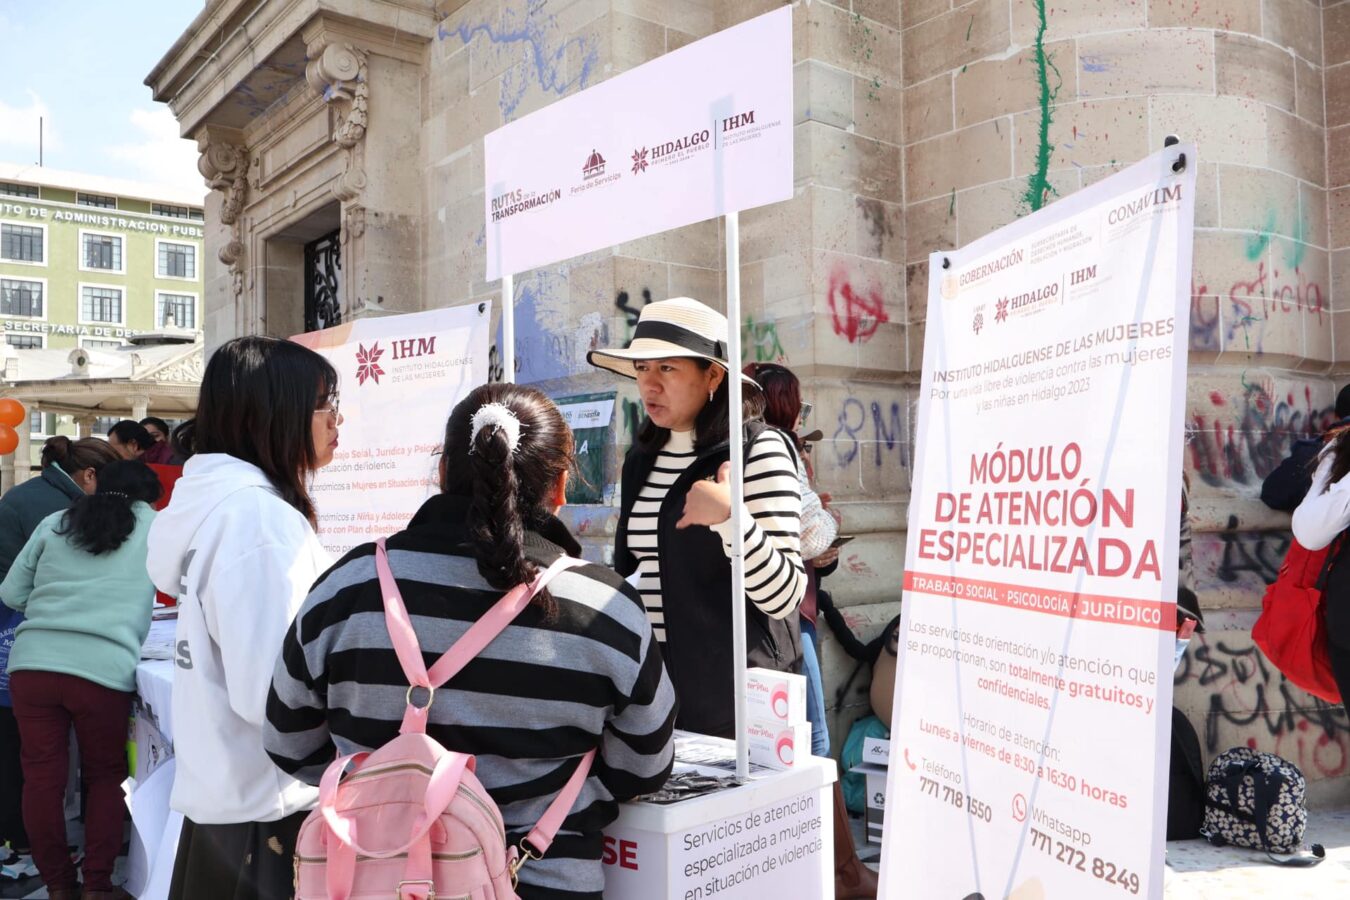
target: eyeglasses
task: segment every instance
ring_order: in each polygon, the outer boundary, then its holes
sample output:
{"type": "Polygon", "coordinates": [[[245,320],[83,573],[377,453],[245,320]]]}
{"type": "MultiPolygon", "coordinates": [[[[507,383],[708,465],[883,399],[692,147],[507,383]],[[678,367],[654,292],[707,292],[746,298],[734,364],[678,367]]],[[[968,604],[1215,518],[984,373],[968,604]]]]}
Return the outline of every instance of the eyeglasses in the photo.
{"type": "Polygon", "coordinates": [[[315,410],[314,414],[317,415],[321,413],[329,414],[335,423],[340,417],[339,406],[339,396],[335,394],[329,397],[325,405],[315,410]]]}

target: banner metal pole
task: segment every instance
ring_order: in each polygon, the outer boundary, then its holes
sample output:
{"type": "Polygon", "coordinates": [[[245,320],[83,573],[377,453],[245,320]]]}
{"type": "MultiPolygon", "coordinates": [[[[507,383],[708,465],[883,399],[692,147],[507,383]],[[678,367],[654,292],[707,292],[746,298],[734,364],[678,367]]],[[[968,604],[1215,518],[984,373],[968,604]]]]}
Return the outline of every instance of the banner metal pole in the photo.
{"type": "Polygon", "coordinates": [[[742,516],[744,492],[742,383],[740,377],[742,358],[740,326],[739,224],[737,211],[725,215],[728,342],[728,388],[730,455],[730,512],[733,532],[731,560],[732,578],[732,645],[736,742],[736,779],[742,782],[748,780],[749,766],[746,727],[746,605],[744,585],[744,527],[742,516]]]}
{"type": "Polygon", "coordinates": [[[514,273],[506,273],[501,276],[502,326],[502,383],[515,383],[514,308],[514,273]]]}

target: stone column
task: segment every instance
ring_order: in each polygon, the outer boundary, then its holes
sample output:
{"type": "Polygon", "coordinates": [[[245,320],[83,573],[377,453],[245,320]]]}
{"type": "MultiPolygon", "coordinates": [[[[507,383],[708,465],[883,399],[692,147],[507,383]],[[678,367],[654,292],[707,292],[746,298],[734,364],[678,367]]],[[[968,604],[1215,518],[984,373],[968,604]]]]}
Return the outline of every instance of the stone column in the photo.
{"type": "Polygon", "coordinates": [[[75,416],[75,422],[77,429],[77,438],[87,438],[93,436],[93,429],[95,422],[96,416],[92,415],[75,416]]]}
{"type": "Polygon", "coordinates": [[[305,74],[309,85],[322,96],[332,112],[331,140],[340,148],[343,169],[330,188],[341,204],[342,306],[344,321],[383,311],[414,311],[420,308],[420,223],[423,204],[420,173],[421,107],[409,99],[418,97],[422,82],[424,53],[421,42],[362,29],[352,23],[319,16],[302,31],[309,61],[305,74]]]}
{"type": "MultiPolygon", "coordinates": [[[[13,461],[13,485],[21,484],[30,478],[32,473],[31,440],[31,429],[29,423],[26,419],[16,430],[18,438],[18,445],[12,457],[13,461]]],[[[39,411],[35,406],[29,409],[29,414],[39,411]]]]}
{"type": "Polygon", "coordinates": [[[131,418],[138,422],[143,419],[148,415],[148,409],[150,401],[149,397],[145,395],[133,395],[128,401],[131,408],[131,418]]]}

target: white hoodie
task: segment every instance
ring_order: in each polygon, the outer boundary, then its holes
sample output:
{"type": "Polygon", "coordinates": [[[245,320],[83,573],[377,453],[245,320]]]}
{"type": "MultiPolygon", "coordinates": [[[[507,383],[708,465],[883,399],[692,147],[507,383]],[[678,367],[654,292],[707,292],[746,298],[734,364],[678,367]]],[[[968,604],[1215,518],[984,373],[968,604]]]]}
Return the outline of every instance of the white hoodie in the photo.
{"type": "Polygon", "coordinates": [[[260,468],[226,454],[202,454],[189,459],[168,507],[157,516],[149,533],[148,571],[157,588],[179,599],[172,712],[177,769],[170,804],[197,825],[274,821],[314,806],[318,791],[285,775],[272,762],[263,748],[262,730],[272,671],[285,635],[314,581],[332,564],[305,517],[279,497],[260,468]]]}

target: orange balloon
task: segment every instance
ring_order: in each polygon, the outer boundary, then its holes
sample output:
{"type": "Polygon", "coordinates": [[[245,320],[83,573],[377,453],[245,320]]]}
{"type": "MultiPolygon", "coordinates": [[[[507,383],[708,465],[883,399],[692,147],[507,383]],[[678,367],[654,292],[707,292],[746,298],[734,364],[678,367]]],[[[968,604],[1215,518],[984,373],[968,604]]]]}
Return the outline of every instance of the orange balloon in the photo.
{"type": "Polygon", "coordinates": [[[27,419],[27,412],[23,404],[12,398],[0,398],[0,424],[16,428],[27,419]]]}
{"type": "Polygon", "coordinates": [[[17,434],[11,426],[0,424],[0,455],[7,455],[13,452],[18,447],[19,439],[17,434]]]}

